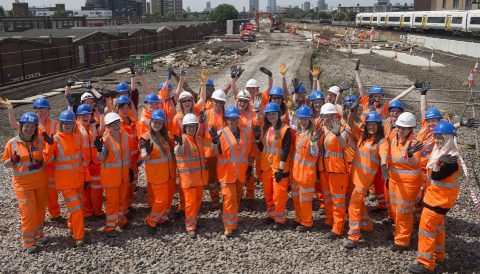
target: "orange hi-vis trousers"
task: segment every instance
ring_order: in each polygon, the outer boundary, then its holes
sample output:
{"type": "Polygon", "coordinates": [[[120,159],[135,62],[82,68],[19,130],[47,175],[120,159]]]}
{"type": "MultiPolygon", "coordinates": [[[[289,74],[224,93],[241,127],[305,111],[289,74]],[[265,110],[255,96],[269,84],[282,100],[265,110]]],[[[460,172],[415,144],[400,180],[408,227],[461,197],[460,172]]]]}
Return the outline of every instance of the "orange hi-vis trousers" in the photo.
{"type": "Polygon", "coordinates": [[[89,169],[91,180],[89,184],[85,185],[84,191],[83,210],[84,217],[88,217],[93,215],[96,216],[100,216],[104,214],[103,208],[103,187],[100,181],[100,165],[90,164],[88,167],[89,169]]]}
{"type": "Polygon", "coordinates": [[[238,214],[242,191],[245,184],[237,181],[233,183],[221,183],[221,188],[223,199],[223,214],[222,216],[225,230],[233,230],[237,229],[238,219],[238,214]]]}
{"type": "Polygon", "coordinates": [[[185,198],[185,225],[187,231],[196,230],[197,219],[198,217],[198,213],[200,210],[201,205],[203,196],[204,186],[197,186],[199,187],[183,188],[182,187],[182,191],[185,198]]]}
{"type": "Polygon", "coordinates": [[[445,251],[445,215],[437,213],[427,208],[423,208],[422,214],[420,219],[418,248],[417,255],[417,260],[428,269],[433,271],[436,266],[436,262],[444,261],[446,256],[445,251]]]}
{"type": "Polygon", "coordinates": [[[48,190],[47,188],[48,194],[48,211],[51,218],[57,218],[61,216],[60,207],[58,200],[58,192],[56,188],[55,181],[54,170],[54,166],[53,162],[51,163],[47,163],[46,166],[46,170],[48,177],[48,190]]]}
{"type": "Polygon", "coordinates": [[[127,201],[128,183],[123,183],[117,187],[104,187],[106,199],[106,225],[103,231],[111,231],[115,230],[117,226],[122,227],[127,224],[127,219],[124,212],[128,207],[127,201]]]}
{"type": "Polygon", "coordinates": [[[346,173],[340,173],[320,172],[321,189],[324,200],[325,205],[326,215],[325,224],[332,225],[332,232],[338,235],[342,235],[344,226],[346,219],[346,197],[348,189],[349,179],[349,175],[346,173]]]}
{"type": "Polygon", "coordinates": [[[374,177],[373,184],[375,191],[377,202],[377,207],[381,209],[386,209],[387,207],[386,203],[385,190],[385,182],[382,177],[381,168],[381,166],[379,166],[378,170],[374,177]]]}
{"type": "Polygon", "coordinates": [[[291,190],[293,203],[296,212],[295,219],[297,223],[309,228],[311,228],[313,225],[312,209],[313,195],[315,191],[315,182],[310,185],[302,185],[294,180],[292,180],[291,190]]]}
{"type": "Polygon", "coordinates": [[[47,187],[41,187],[41,188],[19,191],[15,191],[17,199],[20,213],[21,228],[23,245],[25,247],[35,246],[37,242],[37,239],[43,237],[43,232],[45,212],[47,204],[47,187]]]}
{"type": "Polygon", "coordinates": [[[206,187],[209,190],[210,196],[212,203],[219,203],[220,197],[220,186],[218,181],[217,170],[217,165],[218,161],[217,157],[209,157],[207,158],[206,159],[206,164],[208,171],[208,183],[206,187]]]}
{"type": "Polygon", "coordinates": [[[267,212],[270,218],[274,219],[276,223],[285,224],[286,222],[286,206],[288,199],[288,188],[289,178],[283,178],[278,184],[275,180],[273,171],[274,170],[270,169],[262,172],[262,178],[265,200],[266,200],[267,212]]]}
{"type": "Polygon", "coordinates": [[[84,220],[82,208],[83,192],[83,187],[79,188],[65,189],[60,190],[64,199],[65,205],[69,213],[68,218],[67,224],[73,235],[74,240],[79,240],[84,238],[84,220]]]}
{"type": "Polygon", "coordinates": [[[373,231],[373,224],[368,214],[367,209],[365,205],[365,197],[367,192],[368,194],[368,189],[364,189],[360,187],[356,186],[351,196],[350,203],[348,207],[349,220],[349,224],[348,239],[357,242],[361,239],[361,231],[369,232],[373,231]]]}
{"type": "Polygon", "coordinates": [[[168,221],[170,212],[170,209],[173,197],[172,192],[174,193],[175,189],[172,189],[172,180],[175,187],[175,179],[171,179],[163,184],[150,184],[151,186],[154,198],[151,211],[146,218],[146,222],[152,227],[156,227],[158,223],[159,224],[168,221]]]}
{"type": "MultiPolygon", "coordinates": [[[[322,192],[321,183],[319,178],[317,178],[315,182],[315,193],[317,197],[319,204],[320,208],[325,208],[325,203],[323,195],[324,195],[322,192]]],[[[325,193],[329,195],[330,193],[328,189],[324,191],[326,191],[328,193],[325,193]]],[[[330,201],[331,203],[331,198],[330,201]]]]}

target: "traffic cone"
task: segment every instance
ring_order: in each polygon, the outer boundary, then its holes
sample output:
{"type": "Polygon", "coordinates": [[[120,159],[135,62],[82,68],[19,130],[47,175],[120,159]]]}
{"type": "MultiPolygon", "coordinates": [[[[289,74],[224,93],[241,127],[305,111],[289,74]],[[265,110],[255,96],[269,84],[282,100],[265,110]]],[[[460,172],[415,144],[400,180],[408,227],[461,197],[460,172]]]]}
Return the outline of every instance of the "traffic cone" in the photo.
{"type": "Polygon", "coordinates": [[[479,63],[479,61],[477,60],[474,67],[474,72],[476,73],[480,72],[479,63]]]}
{"type": "Polygon", "coordinates": [[[472,69],[469,74],[468,79],[468,85],[470,89],[473,85],[474,87],[475,81],[475,77],[474,72],[475,74],[475,69],[472,69]]]}

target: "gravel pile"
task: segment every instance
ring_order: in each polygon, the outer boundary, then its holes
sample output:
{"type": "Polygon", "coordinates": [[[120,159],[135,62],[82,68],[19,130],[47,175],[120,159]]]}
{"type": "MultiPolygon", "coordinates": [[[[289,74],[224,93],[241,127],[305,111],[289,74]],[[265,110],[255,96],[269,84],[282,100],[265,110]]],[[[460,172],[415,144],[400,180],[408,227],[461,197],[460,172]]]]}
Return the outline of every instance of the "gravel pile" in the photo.
{"type": "MultiPolygon", "coordinates": [[[[328,230],[320,225],[324,216],[318,215],[318,204],[314,203],[314,229],[307,233],[299,233],[290,228],[275,232],[263,221],[266,216],[261,186],[257,184],[256,198],[252,210],[241,204],[239,228],[235,238],[229,239],[224,238],[221,210],[214,209],[205,194],[198,224],[198,238],[194,240],[186,238],[183,219],[175,219],[169,224],[161,227],[156,235],[150,236],[145,232],[144,221],[147,211],[145,200],[146,193],[143,169],[140,174],[140,183],[133,214],[129,227],[117,238],[109,239],[101,232],[105,220],[86,220],[87,245],[75,249],[65,224],[48,223],[45,232],[49,242],[38,255],[26,255],[20,245],[18,213],[15,196],[11,186],[11,171],[0,166],[2,178],[0,196],[0,258],[0,272],[17,272],[102,273],[109,272],[121,273],[142,272],[308,272],[331,273],[405,273],[408,264],[415,260],[417,237],[414,233],[411,249],[400,254],[391,252],[386,237],[389,229],[381,224],[382,213],[371,214],[374,220],[375,231],[366,235],[361,247],[349,252],[341,246],[342,240],[328,240],[324,236],[328,230]]],[[[470,272],[479,271],[480,245],[478,238],[480,234],[479,217],[473,213],[468,189],[475,182],[464,180],[459,200],[446,219],[448,260],[441,267],[444,272],[470,272]]],[[[243,65],[246,69],[238,84],[241,88],[249,78],[256,78],[262,87],[266,87],[266,76],[258,71],[259,66],[270,67],[276,76],[274,85],[280,85],[278,67],[281,62],[289,66],[288,79],[299,73],[306,73],[308,64],[300,63],[307,47],[295,45],[270,50],[266,47],[253,50],[253,58],[243,59],[243,65]]],[[[362,71],[366,84],[377,83],[385,85],[408,85],[420,73],[384,58],[365,56],[361,59],[365,65],[362,71]]],[[[319,51],[319,61],[326,77],[333,82],[351,78],[354,62],[341,54],[319,51]]],[[[3,143],[13,136],[6,119],[6,110],[0,110],[1,139],[3,143]]],[[[463,153],[466,162],[473,168],[479,168],[479,162],[472,149],[463,153]]],[[[62,95],[48,99],[53,107],[53,115],[57,116],[64,103],[62,95]]],[[[228,79],[228,67],[220,73],[212,76],[220,88],[228,79]]],[[[473,133],[461,129],[459,139],[463,142],[474,143],[473,133]]],[[[294,219],[293,205],[288,203],[288,219],[294,219]]],[[[454,100],[455,96],[451,94],[440,94],[438,98],[454,100]]],[[[17,115],[27,110],[30,106],[23,106],[15,109],[17,115]]],[[[148,74],[149,82],[156,83],[158,75],[148,74]]],[[[439,74],[434,79],[443,82],[439,74]]],[[[417,105],[408,105],[413,109],[418,109],[417,105]]],[[[372,209],[374,205],[369,199],[369,205],[372,209]]],[[[461,82],[464,77],[459,77],[456,81],[461,82]]],[[[427,78],[434,83],[433,77],[427,78]]]]}

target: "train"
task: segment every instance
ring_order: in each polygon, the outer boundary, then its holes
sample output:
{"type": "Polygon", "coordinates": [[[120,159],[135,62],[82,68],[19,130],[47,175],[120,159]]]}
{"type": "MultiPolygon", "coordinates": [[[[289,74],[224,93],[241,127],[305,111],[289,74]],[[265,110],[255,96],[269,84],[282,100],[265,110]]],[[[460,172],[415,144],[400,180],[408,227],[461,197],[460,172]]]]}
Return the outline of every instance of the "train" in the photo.
{"type": "Polygon", "coordinates": [[[480,10],[471,10],[465,11],[451,10],[449,11],[426,11],[404,12],[388,12],[366,13],[358,13],[356,16],[356,25],[359,27],[374,27],[382,29],[394,29],[418,31],[429,31],[452,32],[467,34],[480,35],[480,10]]]}

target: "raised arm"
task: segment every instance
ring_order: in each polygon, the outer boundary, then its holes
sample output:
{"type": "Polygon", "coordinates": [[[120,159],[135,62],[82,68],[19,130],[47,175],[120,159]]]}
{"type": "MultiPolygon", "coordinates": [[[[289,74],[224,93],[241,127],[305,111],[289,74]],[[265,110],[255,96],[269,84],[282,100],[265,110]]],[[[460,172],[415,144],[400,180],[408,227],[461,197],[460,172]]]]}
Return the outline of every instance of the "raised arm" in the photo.
{"type": "MultiPolygon", "coordinates": [[[[288,71],[288,68],[284,63],[280,64],[279,71],[282,76],[282,87],[284,95],[284,99],[287,103],[289,100],[289,96],[288,87],[285,75],[288,71]]],[[[272,79],[272,84],[273,82],[273,77],[272,79]]],[[[268,90],[269,90],[272,88],[270,87],[268,90]]]]}
{"type": "Polygon", "coordinates": [[[394,101],[401,100],[403,98],[411,92],[416,89],[416,87],[417,83],[414,83],[414,84],[402,92],[393,99],[391,100],[394,101]]]}
{"type": "Polygon", "coordinates": [[[207,69],[203,69],[201,72],[200,77],[201,87],[199,99],[197,103],[198,104],[202,106],[201,108],[202,110],[206,101],[206,82],[209,76],[209,72],[207,69]]]}
{"type": "Polygon", "coordinates": [[[175,101],[178,102],[179,100],[180,93],[183,91],[183,87],[185,80],[186,70],[182,69],[181,70],[180,75],[180,79],[177,86],[174,96],[175,101]]]}
{"type": "Polygon", "coordinates": [[[18,129],[19,127],[19,125],[15,117],[15,112],[14,114],[13,106],[9,100],[0,98],[0,104],[7,108],[8,112],[9,123],[13,129],[18,129]]]}
{"type": "Polygon", "coordinates": [[[357,60],[356,66],[355,69],[355,78],[358,88],[360,96],[361,97],[362,97],[369,94],[364,86],[363,82],[360,76],[360,60],[357,60]]]}

